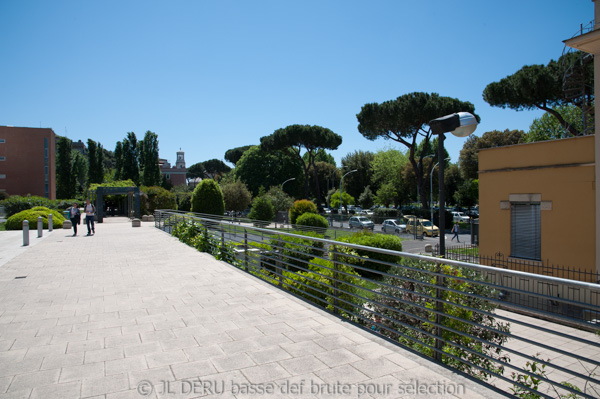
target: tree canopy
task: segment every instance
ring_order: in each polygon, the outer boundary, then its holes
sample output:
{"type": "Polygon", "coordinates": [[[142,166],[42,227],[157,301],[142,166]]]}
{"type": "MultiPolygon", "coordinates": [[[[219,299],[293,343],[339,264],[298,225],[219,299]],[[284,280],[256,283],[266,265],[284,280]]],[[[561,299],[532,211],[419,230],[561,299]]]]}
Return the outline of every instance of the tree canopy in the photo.
{"type": "Polygon", "coordinates": [[[225,152],[224,159],[229,162],[235,165],[236,165],[239,160],[242,156],[245,151],[246,151],[253,146],[251,145],[245,145],[247,146],[243,146],[230,149],[225,152]]]}
{"type": "MultiPolygon", "coordinates": [[[[529,110],[537,108],[545,111],[555,117],[560,124],[574,136],[580,133],[576,126],[568,123],[564,116],[557,107],[572,101],[581,101],[581,99],[569,99],[564,90],[563,81],[568,74],[565,68],[577,65],[579,53],[575,52],[564,56],[558,61],[551,60],[547,65],[526,65],[516,72],[496,82],[491,83],[484,89],[483,99],[492,106],[503,108],[508,108],[518,111],[529,110]]],[[[590,103],[593,98],[591,91],[593,84],[593,76],[592,63],[580,67],[585,85],[591,89],[584,91],[586,102],[590,103]]]]}
{"type": "Polygon", "coordinates": [[[222,161],[218,159],[211,159],[203,162],[202,164],[205,170],[205,173],[209,178],[218,180],[220,178],[225,174],[232,170],[222,161]]]}
{"type": "MultiPolygon", "coordinates": [[[[357,172],[348,175],[344,180],[344,186],[346,191],[353,197],[357,198],[362,194],[366,187],[372,184],[373,176],[372,163],[375,156],[373,152],[367,151],[357,150],[344,156],[341,161],[343,170],[346,171],[357,170],[357,172]]],[[[372,187],[376,189],[376,185],[372,187]]]]}
{"type": "Polygon", "coordinates": [[[270,135],[261,138],[261,148],[266,151],[290,149],[302,163],[305,177],[305,198],[308,198],[309,194],[308,181],[309,183],[309,174],[312,167],[315,184],[315,196],[320,207],[321,199],[317,169],[315,165],[317,153],[321,150],[336,150],[342,142],[342,137],[329,129],[324,127],[313,125],[292,125],[276,130],[270,135]],[[303,150],[308,154],[308,160],[303,159],[303,150]]]}
{"type": "MultiPolygon", "coordinates": [[[[532,142],[550,140],[572,137],[572,135],[552,114],[546,113],[539,118],[534,119],[527,133],[523,138],[525,142],[532,142]]],[[[594,116],[590,114],[586,114],[585,125],[584,124],[583,112],[580,108],[570,104],[566,104],[560,106],[554,107],[555,111],[559,112],[567,123],[574,126],[580,132],[584,131],[586,127],[589,128],[594,126],[594,116]]]]}
{"type": "Polygon", "coordinates": [[[474,104],[454,98],[441,96],[435,93],[414,92],[400,96],[396,99],[380,103],[373,103],[365,104],[357,115],[359,132],[366,138],[370,140],[375,140],[380,138],[393,140],[404,145],[409,149],[408,158],[415,172],[420,189],[421,203],[427,208],[425,192],[426,183],[424,177],[429,174],[430,170],[424,171],[419,166],[422,162],[423,157],[427,155],[425,151],[416,152],[417,146],[421,140],[426,147],[432,136],[432,132],[428,124],[431,120],[457,112],[468,112],[474,115],[479,122],[479,116],[474,113],[474,104]]]}
{"type": "Polygon", "coordinates": [[[460,152],[459,161],[460,169],[464,179],[478,179],[478,153],[480,149],[506,146],[521,143],[523,142],[524,132],[520,130],[507,130],[502,132],[497,130],[486,132],[480,137],[473,135],[468,137],[460,152]]]}

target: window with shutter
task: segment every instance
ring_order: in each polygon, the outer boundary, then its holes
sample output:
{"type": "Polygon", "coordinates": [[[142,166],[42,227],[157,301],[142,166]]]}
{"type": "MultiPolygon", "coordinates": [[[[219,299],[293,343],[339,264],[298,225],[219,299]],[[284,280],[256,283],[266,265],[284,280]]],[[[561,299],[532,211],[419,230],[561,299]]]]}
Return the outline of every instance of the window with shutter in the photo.
{"type": "Polygon", "coordinates": [[[537,260],[541,260],[541,208],[540,203],[520,203],[511,203],[511,257],[537,260]]]}

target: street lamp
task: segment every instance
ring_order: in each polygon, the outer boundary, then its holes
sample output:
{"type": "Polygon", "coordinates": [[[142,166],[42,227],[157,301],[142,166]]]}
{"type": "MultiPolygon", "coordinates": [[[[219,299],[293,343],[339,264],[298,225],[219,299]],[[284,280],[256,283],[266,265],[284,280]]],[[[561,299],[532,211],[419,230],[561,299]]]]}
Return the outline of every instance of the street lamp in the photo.
{"type": "Polygon", "coordinates": [[[340,181],[340,205],[339,209],[340,215],[340,220],[341,226],[343,229],[343,219],[342,210],[341,212],[343,205],[342,198],[343,180],[345,176],[352,173],[357,172],[357,169],[350,171],[343,175],[340,181]]]}
{"type": "MultiPolygon", "coordinates": [[[[418,204],[420,200],[419,191],[419,185],[417,180],[417,204],[418,204]]],[[[434,157],[433,153],[424,157],[423,158],[423,159],[428,158],[434,157]]],[[[417,171],[419,168],[419,166],[421,162],[421,159],[420,159],[417,165],[417,171]]]]}
{"type": "Polygon", "coordinates": [[[282,183],[281,188],[282,192],[283,190],[283,188],[284,184],[290,181],[292,181],[296,179],[297,178],[292,178],[288,179],[282,183]]]}
{"type": "Polygon", "coordinates": [[[440,237],[440,256],[445,257],[445,212],[444,181],[444,145],[445,133],[449,132],[458,137],[466,137],[473,133],[477,127],[478,122],[475,116],[467,112],[459,112],[435,119],[429,122],[433,134],[439,135],[438,144],[439,174],[439,214],[440,218],[439,223],[440,237]]]}
{"type": "MultiPolygon", "coordinates": [[[[433,188],[432,181],[433,173],[436,167],[438,166],[439,162],[433,166],[433,167],[430,174],[430,199],[431,203],[430,206],[431,222],[433,226],[433,188]]],[[[450,160],[450,158],[446,158],[445,161],[450,160]]]]}

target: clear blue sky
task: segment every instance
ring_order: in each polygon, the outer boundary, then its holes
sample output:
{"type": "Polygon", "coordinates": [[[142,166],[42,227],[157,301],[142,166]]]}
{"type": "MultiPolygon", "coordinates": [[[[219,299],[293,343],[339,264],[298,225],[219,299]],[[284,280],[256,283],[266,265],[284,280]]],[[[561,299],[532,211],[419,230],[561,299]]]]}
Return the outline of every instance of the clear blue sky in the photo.
{"type": "MultiPolygon", "coordinates": [[[[376,151],[390,145],[405,151],[404,147],[392,141],[368,141],[358,132],[356,115],[365,103],[386,101],[414,91],[434,92],[472,102],[482,120],[476,134],[496,129],[528,129],[533,119],[543,114],[535,111],[518,112],[491,107],[481,99],[485,86],[515,72],[524,65],[543,64],[562,55],[563,43],[594,17],[592,0],[531,0],[485,1],[481,0],[297,1],[162,0],[44,1],[0,0],[0,125],[47,127],[74,140],[94,139],[110,149],[131,130],[141,139],[148,129],[159,135],[160,156],[174,162],[176,150],[184,149],[188,165],[213,158],[223,159],[226,149],[248,144],[258,144],[260,138],[290,124],[322,125],[343,136],[343,144],[333,154],[339,164],[343,156],[358,149],[376,151]]],[[[450,136],[445,144],[455,163],[464,140],[450,136]]]]}

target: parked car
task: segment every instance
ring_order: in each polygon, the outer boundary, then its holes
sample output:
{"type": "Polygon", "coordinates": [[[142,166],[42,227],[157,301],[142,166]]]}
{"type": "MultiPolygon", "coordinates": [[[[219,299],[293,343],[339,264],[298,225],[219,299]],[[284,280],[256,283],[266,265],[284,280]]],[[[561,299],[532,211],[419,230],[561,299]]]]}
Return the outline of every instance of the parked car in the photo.
{"type": "Polygon", "coordinates": [[[410,234],[415,234],[416,229],[416,234],[426,236],[435,237],[439,235],[439,228],[430,221],[426,219],[412,219],[407,222],[406,228],[406,232],[410,234]]]}
{"type": "Polygon", "coordinates": [[[466,215],[462,212],[457,211],[453,211],[452,213],[454,222],[469,222],[470,220],[469,216],[466,215]]]}
{"type": "Polygon", "coordinates": [[[366,217],[362,216],[352,216],[349,220],[349,224],[350,228],[367,229],[373,230],[374,228],[374,224],[371,220],[366,217]]]}
{"type": "Polygon", "coordinates": [[[403,221],[399,219],[388,219],[383,221],[382,227],[382,231],[386,233],[400,233],[406,231],[406,223],[403,223],[403,221]]]}

